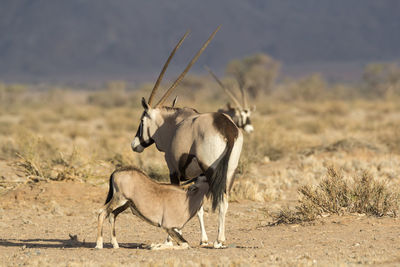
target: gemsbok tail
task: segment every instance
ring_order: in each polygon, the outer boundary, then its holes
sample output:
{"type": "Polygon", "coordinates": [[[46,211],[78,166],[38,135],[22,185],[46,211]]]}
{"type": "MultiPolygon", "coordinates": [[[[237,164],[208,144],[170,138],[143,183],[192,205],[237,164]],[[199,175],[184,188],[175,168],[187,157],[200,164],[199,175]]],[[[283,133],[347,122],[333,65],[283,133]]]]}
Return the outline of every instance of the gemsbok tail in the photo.
{"type": "Polygon", "coordinates": [[[113,176],[115,172],[115,170],[111,175],[109,181],[109,189],[107,197],[105,203],[106,204],[112,199],[114,191],[113,184],[113,176]]]}
{"type": "Polygon", "coordinates": [[[217,165],[215,169],[209,168],[206,172],[206,176],[209,180],[210,188],[207,196],[211,196],[212,202],[212,210],[214,211],[220,202],[223,201],[224,195],[226,192],[227,188],[226,184],[227,180],[227,176],[229,160],[230,158],[234,143],[228,142],[227,146],[221,159],[217,165]]]}

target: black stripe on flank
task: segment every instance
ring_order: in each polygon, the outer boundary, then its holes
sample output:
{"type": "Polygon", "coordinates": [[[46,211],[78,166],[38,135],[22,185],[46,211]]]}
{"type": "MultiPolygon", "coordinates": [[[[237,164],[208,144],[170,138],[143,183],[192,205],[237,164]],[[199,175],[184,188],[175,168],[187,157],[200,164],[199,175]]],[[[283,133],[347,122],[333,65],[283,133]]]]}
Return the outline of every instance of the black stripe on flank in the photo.
{"type": "Polygon", "coordinates": [[[234,141],[235,141],[238,136],[238,132],[239,130],[233,122],[225,115],[221,113],[212,113],[213,117],[213,125],[227,140],[229,145],[233,146],[234,141]]]}

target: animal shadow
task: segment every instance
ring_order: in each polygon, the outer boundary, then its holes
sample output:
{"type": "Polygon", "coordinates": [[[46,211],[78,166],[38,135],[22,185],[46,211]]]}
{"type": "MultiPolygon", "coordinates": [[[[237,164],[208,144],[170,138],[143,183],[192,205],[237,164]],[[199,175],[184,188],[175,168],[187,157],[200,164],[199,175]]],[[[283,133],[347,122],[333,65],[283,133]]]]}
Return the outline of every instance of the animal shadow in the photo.
{"type": "MultiPolygon", "coordinates": [[[[47,239],[43,238],[31,239],[0,239],[0,246],[7,247],[21,247],[22,249],[29,248],[90,248],[94,248],[97,243],[93,242],[79,241],[76,235],[69,234],[69,239],[47,239]]],[[[147,249],[148,245],[141,243],[120,243],[120,248],[135,249],[147,249]]],[[[112,248],[113,245],[105,243],[103,248],[112,248]]]]}

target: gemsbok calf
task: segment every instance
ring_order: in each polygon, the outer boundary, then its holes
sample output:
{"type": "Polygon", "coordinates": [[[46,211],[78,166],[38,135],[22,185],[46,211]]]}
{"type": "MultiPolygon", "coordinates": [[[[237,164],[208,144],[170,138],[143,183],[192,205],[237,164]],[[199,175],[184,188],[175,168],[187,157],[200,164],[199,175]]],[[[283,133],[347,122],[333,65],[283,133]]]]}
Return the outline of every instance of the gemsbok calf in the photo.
{"type": "Polygon", "coordinates": [[[151,249],[178,249],[189,248],[187,241],[183,238],[180,231],[184,226],[198,211],[202,205],[204,196],[208,193],[209,187],[206,177],[202,176],[192,179],[196,182],[190,186],[187,191],[184,190],[175,185],[167,184],[159,184],[148,177],[145,173],[138,169],[133,167],[127,167],[116,170],[112,173],[109,183],[109,190],[105,205],[100,211],[98,217],[97,237],[96,248],[99,249],[103,248],[103,223],[105,218],[110,217],[111,229],[111,242],[114,248],[119,247],[116,237],[115,222],[117,216],[129,207],[133,213],[145,221],[155,226],[161,227],[177,242],[178,246],[173,246],[172,242],[161,244],[151,246],[151,249]]]}
{"type": "MultiPolygon", "coordinates": [[[[242,133],[232,120],[227,115],[220,113],[199,113],[195,110],[190,108],[174,108],[162,106],[165,101],[203,51],[219,29],[219,26],[209,38],[177,79],[166,92],[158,103],[152,107],[152,102],[163,75],[172,57],[185,38],[186,34],[178,43],[167,60],[160,74],[150,95],[148,102],[143,98],[142,103],[144,109],[136,135],[131,145],[134,152],[140,152],[154,143],[158,150],[165,153],[165,158],[170,174],[171,183],[178,185],[181,181],[201,175],[205,175],[210,185],[209,196],[211,196],[213,210],[219,208],[218,231],[218,236],[214,244],[214,248],[222,248],[225,241],[225,218],[228,207],[228,195],[233,183],[233,176],[238,163],[242,147],[243,139],[242,133]]],[[[201,245],[208,245],[208,238],[204,226],[203,216],[204,212],[202,207],[198,213],[201,232],[201,245]]]]}
{"type": "Polygon", "coordinates": [[[242,100],[242,105],[239,101],[233,92],[225,86],[213,72],[208,68],[206,68],[212,77],[215,79],[218,84],[224,91],[232,100],[237,107],[232,107],[229,102],[227,105],[227,109],[220,109],[217,111],[226,114],[232,118],[232,119],[238,127],[243,129],[247,133],[253,133],[254,129],[250,119],[252,111],[255,111],[255,106],[251,108],[248,105],[247,96],[245,92],[245,86],[238,86],[241,92],[242,100]]]}

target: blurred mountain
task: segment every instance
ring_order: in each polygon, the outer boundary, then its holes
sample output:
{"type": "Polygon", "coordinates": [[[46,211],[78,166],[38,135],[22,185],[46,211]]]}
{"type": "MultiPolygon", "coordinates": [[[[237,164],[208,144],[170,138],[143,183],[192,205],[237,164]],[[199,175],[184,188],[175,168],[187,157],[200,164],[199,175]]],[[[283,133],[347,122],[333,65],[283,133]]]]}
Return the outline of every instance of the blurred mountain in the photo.
{"type": "Polygon", "coordinates": [[[200,1],[178,0],[171,1],[157,0],[140,1],[133,0],[2,0],[0,6],[0,79],[25,78],[30,79],[73,77],[80,79],[106,79],[113,78],[138,79],[158,73],[173,46],[186,30],[190,29],[191,33],[171,64],[171,70],[179,73],[215,27],[221,24],[222,28],[196,65],[195,70],[199,71],[206,64],[221,72],[230,60],[259,52],[267,53],[288,66],[297,66],[324,63],[357,62],[395,60],[400,59],[400,1],[396,0],[248,0],[204,0],[200,1]]]}

